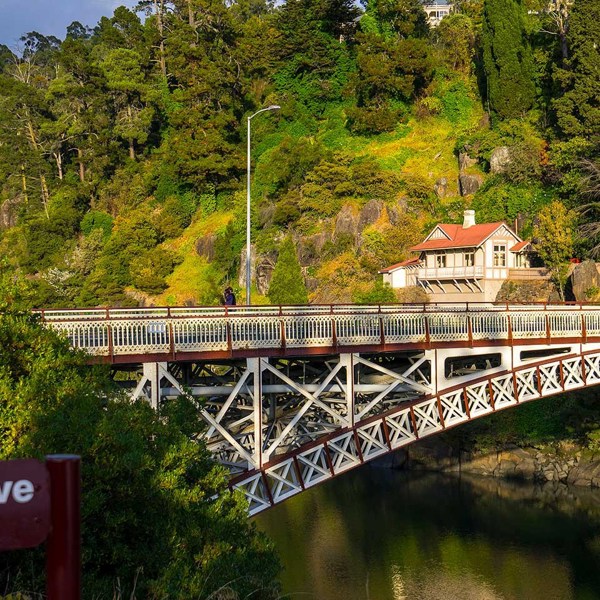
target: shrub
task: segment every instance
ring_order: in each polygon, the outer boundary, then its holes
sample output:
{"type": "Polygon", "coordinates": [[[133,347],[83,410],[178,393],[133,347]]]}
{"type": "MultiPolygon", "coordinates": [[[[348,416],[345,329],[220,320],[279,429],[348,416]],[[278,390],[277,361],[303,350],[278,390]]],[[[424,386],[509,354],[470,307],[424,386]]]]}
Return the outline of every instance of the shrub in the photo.
{"type": "Polygon", "coordinates": [[[114,219],[106,212],[95,210],[91,210],[86,213],[81,221],[80,226],[81,231],[85,236],[89,236],[93,229],[98,229],[102,230],[104,239],[107,239],[111,233],[114,219]]]}
{"type": "MultiPolygon", "coordinates": [[[[278,563],[271,546],[248,519],[242,495],[227,493],[227,472],[214,464],[204,445],[197,440],[202,427],[197,404],[190,398],[181,397],[162,406],[159,415],[145,402],[133,402],[116,392],[104,368],[88,366],[86,355],[74,351],[63,337],[40,325],[32,314],[18,311],[19,294],[3,275],[0,279],[0,403],[0,460],[28,457],[40,458],[50,453],[70,453],[82,456],[82,569],[84,598],[112,598],[118,584],[123,597],[154,598],[206,598],[227,584],[239,597],[274,598],[278,563]]],[[[43,548],[0,554],[0,588],[5,595],[25,589],[34,596],[43,589],[43,548]]]]}

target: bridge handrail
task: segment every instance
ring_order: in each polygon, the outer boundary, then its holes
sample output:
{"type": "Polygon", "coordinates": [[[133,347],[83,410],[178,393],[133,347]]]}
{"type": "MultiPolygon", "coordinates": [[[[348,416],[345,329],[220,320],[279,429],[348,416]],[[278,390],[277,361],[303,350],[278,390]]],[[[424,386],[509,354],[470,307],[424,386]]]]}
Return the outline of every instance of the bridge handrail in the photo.
{"type": "Polygon", "coordinates": [[[73,346],[85,349],[92,354],[108,356],[192,352],[196,353],[325,347],[377,346],[422,343],[468,342],[490,340],[570,338],[600,337],[600,305],[517,305],[440,303],[404,305],[346,305],[199,307],[121,308],[38,311],[49,326],[65,333],[73,346]]]}
{"type": "Polygon", "coordinates": [[[584,310],[600,310],[600,305],[575,303],[553,304],[540,303],[534,304],[462,303],[436,303],[418,304],[407,304],[360,305],[352,304],[285,306],[273,306],[267,305],[222,307],[224,306],[179,307],[107,308],[59,309],[37,309],[33,312],[40,314],[45,321],[121,319],[167,317],[199,317],[274,316],[287,315],[300,316],[312,314],[371,314],[409,312],[436,313],[440,311],[449,312],[466,312],[537,311],[584,310]]]}

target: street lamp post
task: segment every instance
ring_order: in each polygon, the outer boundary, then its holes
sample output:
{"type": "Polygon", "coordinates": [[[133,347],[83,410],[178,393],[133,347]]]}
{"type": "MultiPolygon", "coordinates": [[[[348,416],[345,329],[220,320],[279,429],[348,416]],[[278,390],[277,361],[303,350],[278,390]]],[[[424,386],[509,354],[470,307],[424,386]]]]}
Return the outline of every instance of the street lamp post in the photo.
{"type": "Polygon", "coordinates": [[[247,118],[247,213],[246,236],[246,304],[251,305],[251,119],[261,113],[267,111],[277,110],[281,108],[277,105],[271,105],[256,112],[247,118]]]}

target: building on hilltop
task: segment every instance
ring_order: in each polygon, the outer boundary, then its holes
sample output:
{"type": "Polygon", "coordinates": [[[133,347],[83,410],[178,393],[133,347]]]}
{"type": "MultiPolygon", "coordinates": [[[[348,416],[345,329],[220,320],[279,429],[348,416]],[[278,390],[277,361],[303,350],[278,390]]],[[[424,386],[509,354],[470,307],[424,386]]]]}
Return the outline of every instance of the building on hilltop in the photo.
{"type": "Polygon", "coordinates": [[[438,224],[424,241],[409,249],[420,256],[395,264],[378,272],[383,275],[383,281],[395,289],[413,286],[421,286],[433,302],[493,302],[505,280],[548,279],[547,269],[531,268],[532,249],[530,242],[523,240],[503,222],[476,224],[474,210],[465,210],[463,224],[438,224]]]}
{"type": "Polygon", "coordinates": [[[438,26],[442,19],[449,15],[451,13],[453,6],[448,0],[422,0],[423,6],[428,18],[429,25],[432,27],[438,26]]]}

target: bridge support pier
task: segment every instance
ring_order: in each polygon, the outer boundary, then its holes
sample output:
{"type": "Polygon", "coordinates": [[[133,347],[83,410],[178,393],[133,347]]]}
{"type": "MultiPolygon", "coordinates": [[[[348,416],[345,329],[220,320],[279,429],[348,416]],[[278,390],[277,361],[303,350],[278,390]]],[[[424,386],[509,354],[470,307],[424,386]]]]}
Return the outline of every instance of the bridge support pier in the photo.
{"type": "Polygon", "coordinates": [[[156,410],[158,409],[161,396],[161,392],[163,388],[162,383],[166,380],[177,389],[179,393],[183,393],[183,388],[172,374],[168,370],[168,363],[164,362],[158,362],[156,363],[143,363],[143,369],[141,378],[132,394],[132,399],[138,399],[143,396],[149,401],[152,407],[156,410]]]}

